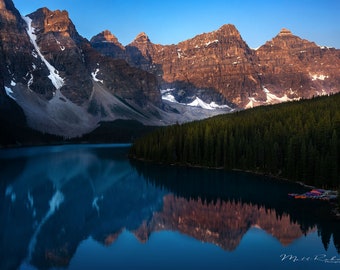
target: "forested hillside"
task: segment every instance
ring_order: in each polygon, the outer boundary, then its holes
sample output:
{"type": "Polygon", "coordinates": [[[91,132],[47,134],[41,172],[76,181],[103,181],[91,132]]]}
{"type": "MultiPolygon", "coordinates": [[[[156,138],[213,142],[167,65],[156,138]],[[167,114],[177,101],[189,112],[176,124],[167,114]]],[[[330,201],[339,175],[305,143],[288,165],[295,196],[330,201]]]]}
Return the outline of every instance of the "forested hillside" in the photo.
{"type": "Polygon", "coordinates": [[[330,96],[314,98],[315,99],[269,106],[265,106],[252,109],[219,116],[205,120],[181,125],[176,125],[159,129],[147,136],[137,140],[131,149],[130,157],[169,164],[245,170],[269,174],[321,187],[340,187],[340,94],[330,96]]]}

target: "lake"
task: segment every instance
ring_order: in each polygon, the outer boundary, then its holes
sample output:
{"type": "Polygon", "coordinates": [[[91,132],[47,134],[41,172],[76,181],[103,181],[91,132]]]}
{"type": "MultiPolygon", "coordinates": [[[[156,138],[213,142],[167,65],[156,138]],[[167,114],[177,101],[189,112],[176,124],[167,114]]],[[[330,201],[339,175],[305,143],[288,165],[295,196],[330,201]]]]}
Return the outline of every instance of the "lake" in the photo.
{"type": "Polygon", "coordinates": [[[127,157],[129,145],[65,145],[0,150],[0,269],[264,269],[340,269],[340,223],[330,215],[331,206],[325,202],[291,199],[287,193],[304,193],[306,188],[290,182],[239,172],[167,166],[131,161],[127,157]]]}

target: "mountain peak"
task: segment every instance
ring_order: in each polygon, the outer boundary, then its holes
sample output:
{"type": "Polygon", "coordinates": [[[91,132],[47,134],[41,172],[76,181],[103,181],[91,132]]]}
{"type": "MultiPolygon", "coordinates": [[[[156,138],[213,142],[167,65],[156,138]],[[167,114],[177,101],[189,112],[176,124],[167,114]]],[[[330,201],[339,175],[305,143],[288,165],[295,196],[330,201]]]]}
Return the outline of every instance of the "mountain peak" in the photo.
{"type": "Polygon", "coordinates": [[[105,30],[101,33],[103,37],[106,41],[113,42],[117,42],[118,40],[109,30],[105,30]]]}
{"type": "MultiPolygon", "coordinates": [[[[0,20],[1,24],[5,23],[5,21],[10,22],[8,21],[13,21],[17,20],[23,27],[24,23],[18,10],[16,9],[12,0],[0,0],[0,16],[1,16],[0,20]]],[[[2,24],[1,26],[4,30],[5,28],[2,24]]]]}
{"type": "Polygon", "coordinates": [[[63,35],[70,36],[76,39],[80,39],[80,37],[76,30],[74,25],[71,20],[67,11],[65,10],[58,10],[52,11],[45,7],[40,9],[28,15],[34,22],[34,28],[39,29],[45,33],[51,32],[62,33],[63,35]]]}
{"type": "Polygon", "coordinates": [[[46,17],[49,16],[53,17],[54,16],[61,16],[65,17],[69,19],[69,15],[67,11],[65,10],[58,10],[52,11],[46,7],[44,7],[39,9],[35,12],[37,13],[41,13],[45,15],[46,17]]]}
{"type": "Polygon", "coordinates": [[[112,43],[117,45],[122,46],[118,40],[116,36],[114,36],[109,30],[105,30],[95,36],[92,37],[90,42],[93,43],[99,43],[103,42],[112,43]]]}
{"type": "Polygon", "coordinates": [[[235,26],[236,25],[230,24],[225,24],[221,26],[218,30],[218,31],[228,35],[235,35],[239,36],[240,35],[239,32],[235,26]]]}
{"type": "Polygon", "coordinates": [[[292,32],[288,29],[286,28],[282,28],[279,34],[277,35],[280,36],[293,36],[292,32]]]}
{"type": "Polygon", "coordinates": [[[0,0],[0,10],[3,9],[13,9],[14,5],[12,0],[0,0]]]}
{"type": "Polygon", "coordinates": [[[146,33],[144,32],[142,32],[138,34],[134,40],[135,42],[144,43],[150,42],[150,40],[146,33]]]}

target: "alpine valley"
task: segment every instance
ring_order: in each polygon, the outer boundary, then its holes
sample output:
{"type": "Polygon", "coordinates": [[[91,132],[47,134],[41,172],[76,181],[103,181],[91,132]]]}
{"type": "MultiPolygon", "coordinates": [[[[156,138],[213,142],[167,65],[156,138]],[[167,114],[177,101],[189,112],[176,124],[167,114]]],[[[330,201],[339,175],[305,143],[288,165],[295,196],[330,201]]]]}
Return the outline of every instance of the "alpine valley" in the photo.
{"type": "MultiPolygon", "coordinates": [[[[224,25],[219,29],[210,33],[205,33],[175,45],[165,45],[153,44],[145,33],[141,33],[128,45],[124,47],[110,31],[106,30],[93,37],[90,41],[80,35],[68,15],[67,11],[53,11],[43,8],[25,16],[21,15],[11,0],[0,0],[0,121],[2,128],[1,145],[15,143],[25,130],[69,138],[79,137],[92,132],[109,122],[130,123],[147,126],[160,126],[197,120],[236,110],[339,92],[340,88],[340,50],[317,45],[294,35],[287,29],[282,29],[278,35],[257,49],[250,49],[234,25],[224,25]]],[[[113,132],[119,132],[121,126],[116,124],[111,128],[113,132]]]]}

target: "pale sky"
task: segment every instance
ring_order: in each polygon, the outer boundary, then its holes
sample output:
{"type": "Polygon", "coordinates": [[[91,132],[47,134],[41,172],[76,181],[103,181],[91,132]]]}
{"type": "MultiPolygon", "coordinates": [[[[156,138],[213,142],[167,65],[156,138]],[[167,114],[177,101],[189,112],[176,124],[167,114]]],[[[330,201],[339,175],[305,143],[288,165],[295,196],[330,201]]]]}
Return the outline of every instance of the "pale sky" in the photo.
{"type": "Polygon", "coordinates": [[[26,15],[41,7],[46,7],[52,10],[67,10],[79,33],[88,39],[106,29],[110,30],[119,40],[123,45],[127,45],[141,32],[145,32],[153,43],[165,44],[176,44],[199,34],[216,30],[224,24],[230,23],[235,25],[243,38],[251,48],[257,48],[278,34],[281,28],[287,28],[300,37],[315,42],[319,45],[340,48],[340,0],[259,0],[255,1],[245,0],[188,0],[106,0],[14,0],[15,5],[22,15],[26,15]]]}

